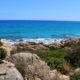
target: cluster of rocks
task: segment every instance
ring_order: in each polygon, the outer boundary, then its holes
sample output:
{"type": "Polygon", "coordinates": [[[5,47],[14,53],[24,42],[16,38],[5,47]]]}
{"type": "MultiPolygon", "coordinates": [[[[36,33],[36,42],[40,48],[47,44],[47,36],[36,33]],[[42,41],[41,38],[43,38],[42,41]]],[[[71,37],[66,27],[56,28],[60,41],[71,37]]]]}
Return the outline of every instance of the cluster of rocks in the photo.
{"type": "Polygon", "coordinates": [[[71,50],[71,47],[67,45],[69,44],[74,41],[74,42],[79,43],[80,43],[80,38],[77,39],[71,39],[63,41],[62,41],[59,43],[48,44],[40,43],[31,42],[27,42],[25,43],[27,44],[23,43],[16,44],[14,45],[21,49],[25,49],[32,50],[41,49],[39,50],[45,51],[50,50],[50,46],[51,48],[52,46],[56,48],[61,48],[67,50],[71,50]]]}
{"type": "Polygon", "coordinates": [[[21,49],[36,50],[39,49],[43,51],[47,51],[51,49],[49,48],[53,46],[55,47],[58,47],[59,49],[60,45],[59,43],[49,44],[40,43],[30,42],[25,43],[27,44],[22,43],[16,44],[14,45],[21,49]]]}

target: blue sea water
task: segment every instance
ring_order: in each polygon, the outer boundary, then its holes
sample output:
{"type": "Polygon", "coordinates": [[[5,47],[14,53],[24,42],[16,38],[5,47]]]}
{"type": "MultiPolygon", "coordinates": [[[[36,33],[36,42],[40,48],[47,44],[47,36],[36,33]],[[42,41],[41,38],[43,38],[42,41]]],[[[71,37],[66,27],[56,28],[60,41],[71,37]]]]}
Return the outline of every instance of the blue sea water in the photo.
{"type": "Polygon", "coordinates": [[[3,39],[4,42],[4,39],[18,40],[23,39],[25,41],[33,41],[39,43],[37,42],[42,42],[47,44],[54,43],[55,39],[58,41],[56,42],[58,42],[63,39],[63,40],[72,38],[76,38],[80,37],[80,22],[74,21],[45,21],[29,20],[0,20],[0,38],[3,39]]]}

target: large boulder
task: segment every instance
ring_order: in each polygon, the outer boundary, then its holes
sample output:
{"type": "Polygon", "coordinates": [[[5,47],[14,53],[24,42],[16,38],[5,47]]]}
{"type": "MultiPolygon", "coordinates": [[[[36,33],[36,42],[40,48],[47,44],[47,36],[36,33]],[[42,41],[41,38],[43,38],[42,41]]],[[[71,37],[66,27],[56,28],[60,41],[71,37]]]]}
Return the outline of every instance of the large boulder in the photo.
{"type": "Polygon", "coordinates": [[[47,65],[47,63],[46,63],[39,58],[36,54],[26,53],[19,53],[12,55],[9,59],[9,61],[14,63],[17,61],[15,60],[20,60],[21,57],[26,61],[27,65],[26,70],[27,70],[25,75],[27,80],[29,80],[30,77],[36,76],[36,77],[41,79],[42,80],[50,80],[50,69],[47,65]]]}
{"type": "Polygon", "coordinates": [[[3,60],[1,64],[0,62],[0,80],[23,80],[23,78],[21,74],[19,72],[15,67],[15,65],[9,62],[3,60]]]}

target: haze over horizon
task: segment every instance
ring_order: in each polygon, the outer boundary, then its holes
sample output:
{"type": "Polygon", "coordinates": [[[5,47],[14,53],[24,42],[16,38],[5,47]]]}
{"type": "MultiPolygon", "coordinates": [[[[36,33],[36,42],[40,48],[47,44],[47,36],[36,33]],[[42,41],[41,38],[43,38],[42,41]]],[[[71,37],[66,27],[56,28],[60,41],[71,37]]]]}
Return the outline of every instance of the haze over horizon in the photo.
{"type": "Polygon", "coordinates": [[[76,0],[66,0],[68,1],[60,0],[13,0],[15,1],[7,0],[0,0],[0,20],[51,20],[66,21],[80,21],[80,0],[74,1],[76,0]]]}

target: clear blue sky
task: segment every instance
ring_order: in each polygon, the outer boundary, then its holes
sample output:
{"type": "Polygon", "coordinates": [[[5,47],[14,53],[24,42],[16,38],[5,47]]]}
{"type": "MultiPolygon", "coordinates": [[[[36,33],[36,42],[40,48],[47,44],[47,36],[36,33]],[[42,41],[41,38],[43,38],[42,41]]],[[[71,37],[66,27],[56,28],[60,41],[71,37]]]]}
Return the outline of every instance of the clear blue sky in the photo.
{"type": "Polygon", "coordinates": [[[80,0],[0,0],[0,20],[63,20],[76,21],[80,21],[80,0]]]}

